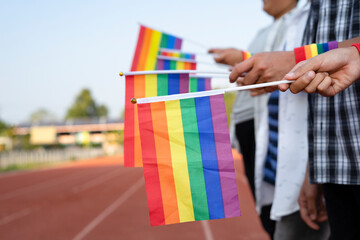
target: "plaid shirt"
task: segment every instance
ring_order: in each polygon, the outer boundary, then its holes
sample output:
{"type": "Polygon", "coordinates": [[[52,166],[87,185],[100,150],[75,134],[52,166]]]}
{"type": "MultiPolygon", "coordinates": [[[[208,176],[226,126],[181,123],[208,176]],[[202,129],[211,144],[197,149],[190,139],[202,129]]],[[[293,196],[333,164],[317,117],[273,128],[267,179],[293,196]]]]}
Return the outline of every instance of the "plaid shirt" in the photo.
{"type": "MultiPolygon", "coordinates": [[[[323,97],[318,94],[313,94],[309,95],[309,158],[310,180],[314,183],[327,183],[360,185],[360,81],[356,81],[352,86],[333,97],[323,97]]],[[[320,43],[327,42],[335,40],[340,42],[360,35],[360,13],[359,0],[313,0],[306,28],[304,33],[303,44],[320,43]]]]}

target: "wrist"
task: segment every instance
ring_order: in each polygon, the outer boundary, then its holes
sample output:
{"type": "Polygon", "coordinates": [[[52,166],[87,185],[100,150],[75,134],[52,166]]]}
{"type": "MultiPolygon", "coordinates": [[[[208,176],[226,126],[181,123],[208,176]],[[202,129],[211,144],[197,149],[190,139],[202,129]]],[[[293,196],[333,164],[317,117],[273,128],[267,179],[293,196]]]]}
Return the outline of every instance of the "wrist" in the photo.
{"type": "Polygon", "coordinates": [[[331,42],[319,44],[312,44],[299,47],[294,49],[295,59],[296,63],[298,63],[302,61],[307,60],[318,55],[328,51],[334,49],[338,48],[338,44],[335,40],[331,42]]]}
{"type": "Polygon", "coordinates": [[[242,52],[243,61],[244,61],[251,57],[253,55],[249,52],[247,51],[243,51],[242,49],[241,53],[242,52]]]}
{"type": "Polygon", "coordinates": [[[354,43],[356,44],[352,44],[351,46],[356,48],[359,54],[360,54],[360,43],[354,43]]]}

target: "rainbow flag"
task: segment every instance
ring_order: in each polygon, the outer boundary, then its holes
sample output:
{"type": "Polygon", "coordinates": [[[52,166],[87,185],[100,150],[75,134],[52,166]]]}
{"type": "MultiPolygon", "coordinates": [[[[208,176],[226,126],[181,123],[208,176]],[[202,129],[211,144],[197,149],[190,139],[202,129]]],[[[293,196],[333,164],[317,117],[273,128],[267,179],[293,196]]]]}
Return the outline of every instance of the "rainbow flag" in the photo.
{"type": "Polygon", "coordinates": [[[131,71],[156,70],[156,57],[160,48],[175,49],[180,50],[182,43],[182,39],[147,27],[141,25],[140,28],[136,47],[135,52],[132,63],[131,71]]]}
{"type": "Polygon", "coordinates": [[[207,77],[190,77],[189,88],[189,92],[193,92],[206,91],[211,90],[211,78],[207,77]]]}
{"type": "Polygon", "coordinates": [[[124,137],[124,167],[142,167],[142,154],[140,140],[138,120],[138,114],[137,105],[133,104],[129,101],[133,98],[139,98],[159,96],[169,95],[189,92],[189,74],[151,74],[147,75],[134,75],[126,76],[125,101],[124,137]]]}
{"type": "Polygon", "coordinates": [[[196,59],[196,55],[192,53],[187,53],[178,51],[174,51],[170,49],[160,49],[158,53],[159,56],[164,56],[177,58],[190,59],[194,60],[196,59]]]}
{"type": "Polygon", "coordinates": [[[191,59],[178,58],[172,57],[166,57],[162,58],[162,56],[158,56],[157,58],[156,69],[159,70],[196,70],[196,65],[197,67],[196,61],[191,59]]]}
{"type": "Polygon", "coordinates": [[[152,226],[203,220],[227,218],[240,216],[240,211],[233,159],[231,147],[223,94],[211,96],[138,104],[140,129],[145,179],[150,219],[152,226]]]}

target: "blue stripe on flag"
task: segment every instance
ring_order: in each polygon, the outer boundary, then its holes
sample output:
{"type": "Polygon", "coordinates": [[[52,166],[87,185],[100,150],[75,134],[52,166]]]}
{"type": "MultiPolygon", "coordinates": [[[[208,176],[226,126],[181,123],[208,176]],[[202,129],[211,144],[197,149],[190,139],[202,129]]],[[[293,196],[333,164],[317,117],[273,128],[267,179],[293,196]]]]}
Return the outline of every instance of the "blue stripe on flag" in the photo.
{"type": "Polygon", "coordinates": [[[168,93],[169,95],[174,94],[179,94],[180,82],[180,75],[178,74],[169,74],[168,77],[168,93]]]}
{"type": "Polygon", "coordinates": [[[224,210],[220,180],[216,149],[213,129],[212,120],[211,110],[210,105],[210,101],[209,97],[201,97],[199,98],[195,98],[196,113],[197,117],[199,136],[202,158],[204,171],[204,175],[206,188],[209,211],[209,215],[210,219],[217,219],[225,217],[224,210]]]}
{"type": "Polygon", "coordinates": [[[198,78],[198,88],[197,86],[198,90],[199,91],[205,91],[205,78],[198,78]]]}

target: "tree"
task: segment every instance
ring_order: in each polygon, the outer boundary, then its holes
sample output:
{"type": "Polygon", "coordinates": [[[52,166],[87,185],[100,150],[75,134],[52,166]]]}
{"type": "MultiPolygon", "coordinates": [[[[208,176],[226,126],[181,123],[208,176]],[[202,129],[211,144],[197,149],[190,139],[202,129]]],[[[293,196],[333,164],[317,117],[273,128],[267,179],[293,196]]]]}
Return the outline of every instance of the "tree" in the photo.
{"type": "Polygon", "coordinates": [[[39,109],[31,114],[30,117],[30,121],[34,123],[35,122],[45,122],[56,121],[56,116],[47,110],[42,108],[39,109]]]}
{"type": "Polygon", "coordinates": [[[68,110],[65,119],[87,118],[98,117],[107,117],[108,113],[108,108],[104,105],[102,105],[98,106],[92,96],[90,90],[85,88],[79,94],[76,98],[74,103],[73,104],[68,110]]]}

